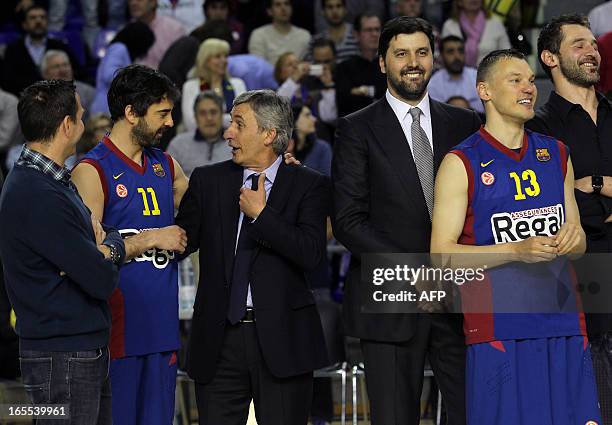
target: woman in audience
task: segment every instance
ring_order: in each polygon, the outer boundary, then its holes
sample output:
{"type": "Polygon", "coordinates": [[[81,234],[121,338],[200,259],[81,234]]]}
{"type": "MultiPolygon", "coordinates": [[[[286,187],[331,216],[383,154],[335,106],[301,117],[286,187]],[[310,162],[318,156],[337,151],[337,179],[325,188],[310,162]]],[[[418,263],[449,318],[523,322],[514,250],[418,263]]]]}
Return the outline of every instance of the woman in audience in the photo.
{"type": "Polygon", "coordinates": [[[111,82],[117,70],[131,64],[137,59],[146,55],[148,51],[154,43],[155,36],[149,26],[142,22],[136,21],[126,25],[122,30],[118,32],[108,47],[106,52],[98,67],[96,78],[96,95],[91,106],[90,114],[103,113],[108,114],[107,92],[111,82]]]}
{"type": "Polygon", "coordinates": [[[484,56],[494,50],[511,48],[511,45],[506,30],[501,20],[483,8],[483,0],[455,0],[453,4],[453,9],[451,18],[447,19],[443,26],[442,30],[441,39],[451,34],[465,39],[465,65],[476,68],[484,56]]]}
{"type": "Polygon", "coordinates": [[[310,109],[301,102],[297,101],[292,104],[294,123],[294,130],[288,146],[287,151],[292,153],[302,164],[318,171],[322,174],[329,176],[331,172],[331,167],[332,151],[330,145],[326,142],[318,138],[315,131],[315,124],[317,120],[312,114],[310,109]]]}
{"type": "Polygon", "coordinates": [[[196,96],[202,91],[211,90],[223,99],[224,105],[223,127],[228,128],[230,120],[230,112],[235,97],[246,91],[245,83],[240,78],[232,78],[227,71],[228,56],[230,49],[229,42],[211,37],[202,43],[197,54],[195,68],[195,77],[188,80],[184,83],[182,91],[182,105],[183,122],[187,131],[193,131],[197,128],[193,107],[196,96]]]}

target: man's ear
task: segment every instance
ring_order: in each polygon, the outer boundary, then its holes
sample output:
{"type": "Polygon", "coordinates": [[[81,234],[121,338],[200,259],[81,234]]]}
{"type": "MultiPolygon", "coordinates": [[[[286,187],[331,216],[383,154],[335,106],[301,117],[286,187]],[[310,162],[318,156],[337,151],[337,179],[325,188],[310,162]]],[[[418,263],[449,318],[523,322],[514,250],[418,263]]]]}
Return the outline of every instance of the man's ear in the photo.
{"type": "Polygon", "coordinates": [[[124,114],[125,118],[129,123],[133,125],[135,124],[138,117],[136,114],[132,105],[127,105],[124,110],[124,114]]]}
{"type": "Polygon", "coordinates": [[[72,130],[75,124],[69,115],[66,115],[62,121],[60,125],[59,131],[61,131],[61,134],[66,137],[69,137],[72,130]]]}
{"type": "Polygon", "coordinates": [[[382,55],[379,55],[379,63],[380,69],[383,74],[386,74],[386,66],[385,61],[382,55]]]}
{"type": "Polygon", "coordinates": [[[487,82],[486,82],[480,81],[482,82],[478,82],[476,88],[479,96],[481,100],[486,101],[490,100],[491,96],[489,90],[489,86],[487,82]]]}
{"type": "Polygon", "coordinates": [[[540,53],[540,57],[543,63],[550,68],[557,67],[559,64],[558,56],[548,50],[543,50],[541,54],[540,53]]]}
{"type": "Polygon", "coordinates": [[[266,146],[270,146],[274,141],[276,139],[277,133],[276,129],[268,129],[270,130],[265,130],[266,134],[264,141],[264,145],[266,146]]]}

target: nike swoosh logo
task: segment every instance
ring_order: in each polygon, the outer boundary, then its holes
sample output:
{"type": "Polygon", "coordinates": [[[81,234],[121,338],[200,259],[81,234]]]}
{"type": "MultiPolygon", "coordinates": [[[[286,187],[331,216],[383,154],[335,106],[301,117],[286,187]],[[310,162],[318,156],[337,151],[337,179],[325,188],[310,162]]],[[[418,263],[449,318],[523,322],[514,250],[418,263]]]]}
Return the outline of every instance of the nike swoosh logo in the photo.
{"type": "Polygon", "coordinates": [[[113,174],[113,178],[116,180],[120,178],[124,173],[123,171],[122,173],[121,173],[116,176],[113,174]]]}
{"type": "Polygon", "coordinates": [[[494,161],[494,159],[491,160],[485,163],[482,162],[480,163],[481,167],[484,167],[482,168],[486,167],[494,161]]]}

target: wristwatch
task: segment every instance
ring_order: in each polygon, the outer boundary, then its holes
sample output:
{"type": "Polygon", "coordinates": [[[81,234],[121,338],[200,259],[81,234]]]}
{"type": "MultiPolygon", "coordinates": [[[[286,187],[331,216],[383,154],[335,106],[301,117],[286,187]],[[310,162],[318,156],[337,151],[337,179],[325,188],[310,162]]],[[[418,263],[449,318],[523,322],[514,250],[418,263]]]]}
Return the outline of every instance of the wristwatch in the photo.
{"type": "Polygon", "coordinates": [[[111,243],[104,243],[103,245],[107,246],[109,248],[110,254],[110,258],[109,258],[114,264],[119,265],[120,257],[119,251],[115,245],[111,243]]]}
{"type": "Polygon", "coordinates": [[[592,178],[592,187],[595,193],[598,194],[600,193],[603,187],[603,176],[599,175],[593,175],[592,178]]]}

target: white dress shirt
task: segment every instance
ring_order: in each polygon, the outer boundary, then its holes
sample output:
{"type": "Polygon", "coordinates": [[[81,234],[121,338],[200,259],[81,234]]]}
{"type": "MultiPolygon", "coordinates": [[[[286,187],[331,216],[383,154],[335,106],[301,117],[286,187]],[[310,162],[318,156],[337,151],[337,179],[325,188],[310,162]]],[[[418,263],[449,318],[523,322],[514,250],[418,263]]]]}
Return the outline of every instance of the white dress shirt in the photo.
{"type": "MultiPolygon", "coordinates": [[[[267,200],[274,183],[277,173],[283,157],[279,156],[268,168],[261,172],[265,174],[265,184],[266,200],[267,200]]],[[[243,183],[242,187],[251,189],[251,181],[250,176],[253,174],[260,174],[255,171],[245,168],[243,172],[243,183]]],[[[237,248],[242,222],[244,218],[244,214],[241,210],[239,218],[238,228],[235,245],[235,253],[237,248]]],[[[246,303],[247,307],[253,307],[250,283],[249,283],[246,303]]]]}
{"type": "MultiPolygon", "coordinates": [[[[409,111],[414,107],[393,96],[387,88],[386,95],[386,99],[394,112],[402,128],[409,145],[414,159],[413,144],[411,134],[412,117],[409,111]]],[[[420,119],[420,124],[426,134],[433,151],[432,121],[431,118],[429,95],[426,93],[422,100],[415,106],[421,110],[420,119]]]]}

